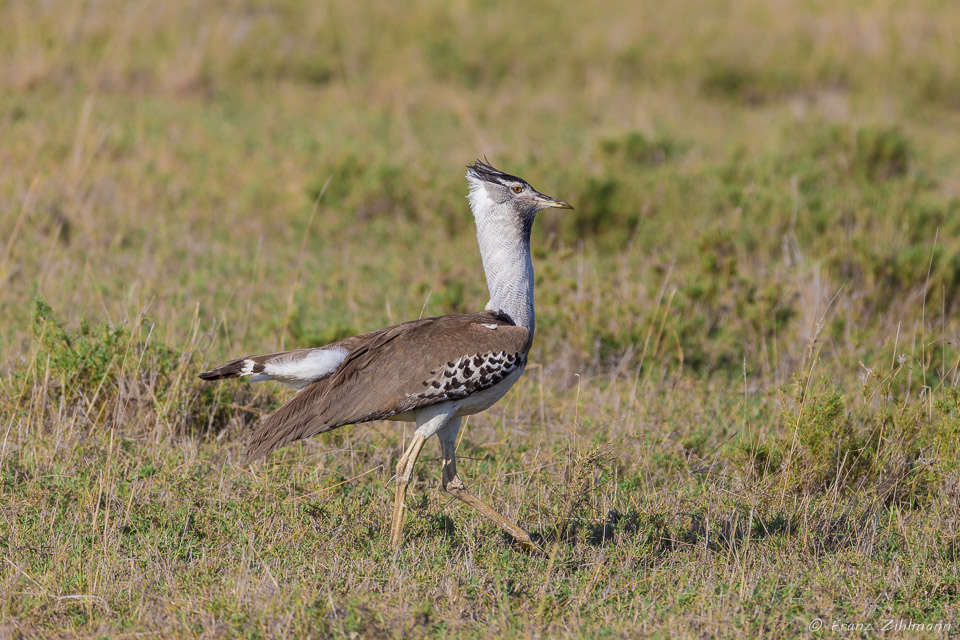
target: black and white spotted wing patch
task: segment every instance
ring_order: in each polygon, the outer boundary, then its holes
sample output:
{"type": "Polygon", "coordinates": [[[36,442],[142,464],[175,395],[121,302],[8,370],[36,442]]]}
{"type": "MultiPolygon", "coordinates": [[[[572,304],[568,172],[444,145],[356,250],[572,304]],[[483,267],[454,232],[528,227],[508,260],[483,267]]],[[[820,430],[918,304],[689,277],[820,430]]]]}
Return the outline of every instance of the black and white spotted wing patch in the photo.
{"type": "Polygon", "coordinates": [[[464,356],[455,361],[451,361],[440,367],[431,371],[431,377],[422,382],[423,391],[415,395],[418,400],[458,400],[493,386],[500,382],[525,363],[525,356],[522,352],[510,353],[501,351],[494,353],[476,354],[464,356]]]}

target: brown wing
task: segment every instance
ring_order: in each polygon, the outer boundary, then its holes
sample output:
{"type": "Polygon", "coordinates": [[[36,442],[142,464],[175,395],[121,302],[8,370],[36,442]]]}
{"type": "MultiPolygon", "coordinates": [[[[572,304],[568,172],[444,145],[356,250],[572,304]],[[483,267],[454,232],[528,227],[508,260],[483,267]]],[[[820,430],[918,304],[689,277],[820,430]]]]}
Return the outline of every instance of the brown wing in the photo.
{"type": "Polygon", "coordinates": [[[445,401],[461,399],[495,385],[525,362],[530,335],[527,329],[514,325],[507,316],[490,312],[442,316],[405,323],[370,334],[354,348],[333,375],[309,385],[268,418],[252,436],[247,448],[248,460],[254,460],[287,443],[349,424],[384,418],[445,401]]]}

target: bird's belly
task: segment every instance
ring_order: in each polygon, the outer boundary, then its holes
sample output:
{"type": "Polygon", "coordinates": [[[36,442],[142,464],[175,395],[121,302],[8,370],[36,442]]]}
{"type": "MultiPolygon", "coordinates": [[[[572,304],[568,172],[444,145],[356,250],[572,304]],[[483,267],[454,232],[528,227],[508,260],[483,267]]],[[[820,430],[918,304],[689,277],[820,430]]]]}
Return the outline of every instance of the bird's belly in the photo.
{"type": "MultiPolygon", "coordinates": [[[[502,398],[524,372],[524,366],[512,372],[500,382],[493,386],[470,395],[460,401],[460,407],[455,416],[472,415],[484,411],[502,398]]],[[[387,419],[393,421],[417,422],[417,411],[416,409],[393,415],[387,419]]]]}
{"type": "Polygon", "coordinates": [[[502,398],[514,384],[524,371],[524,367],[520,367],[505,378],[500,382],[493,386],[473,394],[465,398],[461,401],[461,405],[456,415],[461,416],[472,415],[484,411],[502,398]]]}

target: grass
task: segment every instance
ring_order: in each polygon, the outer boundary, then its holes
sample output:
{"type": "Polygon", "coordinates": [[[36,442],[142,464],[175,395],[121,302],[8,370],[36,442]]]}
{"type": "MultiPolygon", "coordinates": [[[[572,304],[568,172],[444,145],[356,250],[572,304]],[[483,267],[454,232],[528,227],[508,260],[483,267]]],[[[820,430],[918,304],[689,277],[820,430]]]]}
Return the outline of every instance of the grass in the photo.
{"type": "Polygon", "coordinates": [[[650,2],[512,6],[497,2],[325,3],[129,4],[109,1],[58,6],[14,1],[0,6],[0,162],[0,637],[796,637],[953,636],[960,627],[960,466],[960,192],[960,61],[952,28],[960,14],[952,3],[650,2]],[[540,216],[534,234],[539,328],[528,373],[499,405],[469,420],[459,446],[467,485],[538,536],[545,554],[524,555],[484,520],[444,498],[430,446],[417,469],[403,550],[391,552],[385,531],[392,498],[391,474],[411,429],[389,422],[350,427],[290,447],[251,467],[240,462],[247,434],[290,393],[251,384],[201,385],[195,373],[238,354],[321,343],[419,316],[479,309],[487,301],[461,174],[464,163],[482,155],[577,209],[540,216]]]}

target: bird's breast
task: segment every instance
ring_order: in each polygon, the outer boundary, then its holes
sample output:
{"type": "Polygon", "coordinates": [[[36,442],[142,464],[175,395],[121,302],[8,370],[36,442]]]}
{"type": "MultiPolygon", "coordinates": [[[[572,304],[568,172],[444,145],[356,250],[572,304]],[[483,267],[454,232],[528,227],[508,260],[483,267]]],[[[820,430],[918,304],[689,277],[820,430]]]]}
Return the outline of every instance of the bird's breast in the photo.
{"type": "MultiPolygon", "coordinates": [[[[487,388],[456,400],[461,404],[455,415],[461,416],[471,415],[482,412],[497,402],[505,395],[524,372],[525,362],[519,368],[515,369],[499,382],[487,388]]],[[[386,419],[394,421],[417,422],[417,410],[414,409],[393,415],[386,419]]]]}

